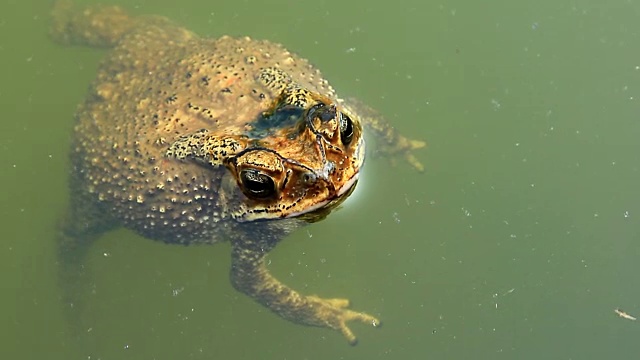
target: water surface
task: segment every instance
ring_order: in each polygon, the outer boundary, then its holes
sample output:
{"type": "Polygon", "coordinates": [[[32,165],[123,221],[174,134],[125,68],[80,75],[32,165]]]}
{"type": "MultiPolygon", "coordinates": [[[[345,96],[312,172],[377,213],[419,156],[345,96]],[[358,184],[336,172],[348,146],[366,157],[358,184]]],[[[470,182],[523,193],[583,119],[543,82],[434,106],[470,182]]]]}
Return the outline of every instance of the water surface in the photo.
{"type": "Polygon", "coordinates": [[[4,296],[0,300],[0,314],[5,324],[0,359],[343,359],[590,359],[638,357],[640,323],[616,317],[614,310],[619,307],[633,315],[640,315],[639,256],[640,215],[639,108],[640,86],[640,3],[625,0],[556,2],[470,1],[425,2],[315,1],[120,1],[135,12],[167,15],[204,36],[245,35],[280,42],[320,67],[339,92],[373,105],[403,133],[428,141],[428,149],[418,154],[427,171],[421,175],[402,162],[392,168],[384,158],[369,159],[357,194],[336,214],[286,239],[270,257],[272,271],[283,281],[304,292],[351,299],[355,308],[380,316],[385,325],[379,329],[353,324],[361,344],[350,348],[337,332],[289,324],[233,290],[228,281],[229,245],[184,248],[154,243],[123,230],[106,234],[90,253],[93,295],[88,298],[87,342],[78,345],[65,323],[55,274],[54,233],[67,201],[67,154],[75,106],[83,97],[103,54],[102,50],[58,47],[46,37],[48,1],[10,1],[0,4],[0,168],[2,237],[0,277],[4,296]]]}

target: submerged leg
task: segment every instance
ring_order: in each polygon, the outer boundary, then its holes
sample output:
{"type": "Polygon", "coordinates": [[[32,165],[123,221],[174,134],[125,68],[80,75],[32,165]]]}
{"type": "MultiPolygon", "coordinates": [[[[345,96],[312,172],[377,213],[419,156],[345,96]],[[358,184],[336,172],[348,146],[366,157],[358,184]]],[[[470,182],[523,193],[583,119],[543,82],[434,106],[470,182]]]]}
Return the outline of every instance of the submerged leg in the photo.
{"type": "Polygon", "coordinates": [[[126,14],[124,10],[117,6],[110,6],[94,5],[83,8],[75,8],[70,0],[56,0],[53,8],[51,12],[52,21],[51,32],[52,37],[58,42],[69,45],[84,45],[98,47],[113,47],[122,36],[133,28],[135,24],[135,19],[126,14]]]}
{"type": "MultiPolygon", "coordinates": [[[[65,314],[74,332],[81,331],[82,300],[88,293],[91,284],[86,263],[86,258],[91,246],[100,235],[109,230],[115,225],[104,212],[99,209],[87,194],[72,193],[70,206],[57,233],[57,243],[58,279],[62,294],[62,301],[65,314]]],[[[71,190],[77,192],[77,185],[72,179],[71,190]]]]}
{"type": "Polygon", "coordinates": [[[275,242],[260,237],[261,231],[251,231],[251,239],[243,239],[234,241],[232,245],[232,261],[231,278],[233,286],[238,290],[253,298],[283,318],[296,323],[312,326],[325,327],[340,331],[351,345],[357,344],[357,338],[346,323],[355,320],[377,327],[381,324],[378,319],[366,313],[349,310],[349,300],[336,298],[332,299],[327,299],[314,296],[306,296],[299,293],[280,282],[271,275],[265,265],[264,256],[275,246],[275,242]]]}
{"type": "Polygon", "coordinates": [[[71,0],[56,0],[51,12],[51,21],[50,34],[55,41],[67,45],[80,45],[96,47],[115,47],[128,34],[138,31],[144,42],[159,41],[163,43],[185,41],[195,37],[193,33],[174,24],[166,18],[161,16],[131,16],[121,8],[117,6],[91,5],[84,7],[75,7],[71,0]]]}
{"type": "Polygon", "coordinates": [[[377,149],[376,153],[390,157],[390,161],[395,161],[395,157],[402,157],[412,166],[419,171],[424,171],[424,166],[414,155],[412,151],[425,147],[426,143],[424,141],[411,139],[407,138],[398,132],[388,123],[384,119],[378,112],[356,99],[350,98],[347,105],[350,106],[362,117],[362,123],[366,130],[373,134],[377,142],[377,149]]]}

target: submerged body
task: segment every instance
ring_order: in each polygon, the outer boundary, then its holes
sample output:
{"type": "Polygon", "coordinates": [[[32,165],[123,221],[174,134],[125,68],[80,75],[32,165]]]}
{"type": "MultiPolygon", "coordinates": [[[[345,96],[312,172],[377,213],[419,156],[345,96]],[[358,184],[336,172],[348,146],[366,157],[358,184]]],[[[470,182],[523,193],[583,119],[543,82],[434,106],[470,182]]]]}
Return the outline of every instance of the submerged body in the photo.
{"type": "MultiPolygon", "coordinates": [[[[122,225],[148,238],[178,244],[213,243],[224,240],[232,243],[231,281],[235,287],[286,319],[302,324],[327,327],[341,331],[352,344],[356,339],[345,323],[353,319],[376,325],[380,322],[375,317],[348,309],[348,301],[301,295],[272,277],[264,265],[264,256],[285,236],[300,226],[321,219],[349,195],[354,188],[364,159],[363,117],[343,102],[316,68],[277,44],[245,38],[203,39],[161,17],[131,17],[118,7],[92,7],[76,10],[66,2],[58,2],[53,12],[52,36],[59,42],[112,48],[102,63],[85,102],[78,108],[72,148],[71,207],[63,228],[59,251],[67,264],[77,262],[93,239],[108,230],[122,225]]],[[[425,144],[403,138],[382,122],[370,120],[371,129],[380,136],[388,151],[401,153],[418,166],[410,151],[425,144]]],[[[74,271],[72,265],[65,265],[68,271],[74,271]]]]}

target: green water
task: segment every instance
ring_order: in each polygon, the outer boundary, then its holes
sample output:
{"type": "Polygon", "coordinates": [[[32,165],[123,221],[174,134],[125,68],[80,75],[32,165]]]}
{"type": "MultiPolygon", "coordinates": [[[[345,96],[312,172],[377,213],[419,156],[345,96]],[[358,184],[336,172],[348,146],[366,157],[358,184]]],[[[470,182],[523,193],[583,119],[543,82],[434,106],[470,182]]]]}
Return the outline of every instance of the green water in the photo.
{"type": "Polygon", "coordinates": [[[272,270],[281,280],[306,293],[351,298],[354,307],[380,317],[385,324],[380,330],[353,323],[361,344],[350,348],[337,332],[289,324],[233,290],[228,281],[229,245],[184,248],[158,244],[122,230],[107,234],[93,249],[89,260],[94,293],[87,299],[86,342],[77,343],[65,322],[55,275],[54,232],[67,200],[66,161],[74,108],[83,98],[103,52],[94,49],[61,48],[46,37],[48,1],[4,1],[0,6],[0,166],[2,241],[0,249],[0,318],[3,323],[0,346],[1,359],[636,359],[640,349],[640,324],[615,315],[615,307],[640,316],[640,243],[640,110],[640,3],[628,0],[519,2],[515,1],[270,1],[137,1],[127,5],[136,13],[164,14],[205,36],[246,35],[280,42],[318,65],[342,95],[355,96],[379,109],[401,132],[429,142],[428,149],[417,154],[428,170],[420,175],[403,163],[391,168],[385,159],[370,159],[356,194],[343,210],[285,240],[270,257],[272,270]]]}

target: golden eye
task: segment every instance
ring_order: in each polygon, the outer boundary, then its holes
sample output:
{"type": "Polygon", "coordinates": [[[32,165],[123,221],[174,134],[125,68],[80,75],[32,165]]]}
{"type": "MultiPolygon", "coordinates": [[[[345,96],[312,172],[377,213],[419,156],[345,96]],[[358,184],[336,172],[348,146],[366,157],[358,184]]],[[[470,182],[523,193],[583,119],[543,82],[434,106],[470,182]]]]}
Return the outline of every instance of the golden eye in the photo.
{"type": "Polygon", "coordinates": [[[349,116],[343,113],[340,113],[340,135],[343,145],[348,146],[352,142],[354,133],[353,130],[353,123],[349,116]]]}
{"type": "Polygon", "coordinates": [[[262,199],[270,197],[276,193],[275,181],[269,176],[255,169],[245,169],[240,172],[240,178],[243,191],[249,198],[262,199]]]}

